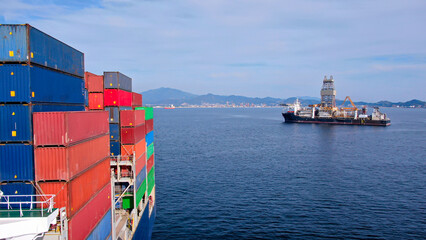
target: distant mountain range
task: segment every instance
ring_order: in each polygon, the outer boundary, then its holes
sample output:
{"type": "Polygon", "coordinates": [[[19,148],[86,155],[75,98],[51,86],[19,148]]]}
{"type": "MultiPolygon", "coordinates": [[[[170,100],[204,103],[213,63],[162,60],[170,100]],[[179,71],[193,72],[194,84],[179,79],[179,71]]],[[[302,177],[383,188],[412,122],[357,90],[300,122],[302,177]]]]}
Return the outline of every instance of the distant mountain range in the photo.
{"type": "MultiPolygon", "coordinates": [[[[198,95],[171,88],[159,88],[157,89],[149,90],[141,93],[143,96],[143,102],[147,105],[168,105],[172,104],[176,106],[179,106],[183,104],[195,105],[212,104],[226,104],[226,103],[239,105],[240,104],[257,104],[255,105],[264,104],[270,106],[276,106],[287,103],[294,103],[297,97],[302,105],[316,104],[320,103],[320,98],[306,96],[292,97],[284,99],[268,97],[264,98],[256,98],[232,95],[228,96],[210,94],[198,95]]],[[[405,107],[421,107],[426,108],[426,102],[414,99],[406,102],[397,102],[381,101],[376,103],[360,102],[354,102],[354,104],[359,105],[390,107],[396,106],[405,107]]],[[[344,102],[341,100],[336,100],[336,105],[340,105],[344,102]]]]}

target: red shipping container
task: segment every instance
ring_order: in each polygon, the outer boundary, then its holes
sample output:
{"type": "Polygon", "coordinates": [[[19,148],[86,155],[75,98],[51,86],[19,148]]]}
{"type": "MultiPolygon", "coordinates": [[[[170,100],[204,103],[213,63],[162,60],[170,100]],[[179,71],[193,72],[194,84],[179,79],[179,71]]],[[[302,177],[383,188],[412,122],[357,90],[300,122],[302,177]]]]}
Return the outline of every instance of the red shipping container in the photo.
{"type": "Polygon", "coordinates": [[[33,114],[34,144],[36,146],[66,146],[77,143],[84,140],[109,133],[109,120],[108,122],[109,114],[105,111],[77,111],[75,112],[39,112],[33,114]]]}
{"type": "Polygon", "coordinates": [[[111,184],[109,183],[96,195],[79,211],[69,220],[68,227],[68,235],[70,240],[80,240],[86,239],[102,218],[108,211],[111,207],[111,184]]]}
{"type": "Polygon", "coordinates": [[[44,194],[55,194],[55,208],[66,207],[68,219],[71,217],[80,209],[97,193],[106,185],[110,182],[110,159],[109,157],[69,182],[37,182],[44,194]]]}
{"type": "Polygon", "coordinates": [[[110,155],[110,149],[109,134],[67,147],[39,147],[34,149],[34,159],[35,177],[36,181],[55,180],[60,180],[69,181],[77,175],[110,155]]]}
{"type": "Polygon", "coordinates": [[[89,93],[89,109],[92,110],[102,110],[104,109],[103,102],[104,98],[103,93],[89,93]]]}
{"type": "Polygon", "coordinates": [[[116,89],[105,89],[104,94],[104,106],[127,106],[131,107],[132,105],[132,94],[133,93],[122,90],[116,89]]]}
{"type": "Polygon", "coordinates": [[[149,173],[150,171],[154,165],[154,155],[153,153],[149,159],[148,158],[147,165],[147,172],[149,173]]]}
{"type": "Polygon", "coordinates": [[[146,129],[146,133],[149,133],[154,130],[154,128],[153,123],[154,125],[154,120],[152,119],[148,120],[146,120],[145,123],[146,129]]]}
{"type": "Polygon", "coordinates": [[[139,93],[132,92],[132,107],[142,107],[142,94],[137,94],[139,93]]]}
{"type": "Polygon", "coordinates": [[[101,93],[105,90],[104,89],[103,75],[98,75],[88,72],[85,73],[85,78],[86,90],[87,88],[89,93],[93,93],[98,92],[96,93],[101,93]]]}
{"type": "Polygon", "coordinates": [[[120,139],[122,144],[133,144],[137,143],[143,139],[144,139],[146,134],[145,131],[145,125],[143,124],[138,126],[130,128],[121,128],[120,134],[121,138],[120,139]]]}
{"type": "Polygon", "coordinates": [[[132,110],[124,110],[120,111],[120,126],[123,127],[133,127],[138,126],[145,123],[145,111],[143,110],[136,110],[138,111],[132,110]]]}
{"type": "Polygon", "coordinates": [[[136,165],[136,173],[140,173],[141,170],[146,166],[147,162],[146,158],[146,154],[143,154],[138,160],[137,158],[136,165]]]}
{"type": "Polygon", "coordinates": [[[134,151],[136,156],[135,158],[138,159],[143,156],[146,152],[146,143],[145,138],[133,145],[121,145],[121,156],[128,156],[133,154],[134,151]]]}

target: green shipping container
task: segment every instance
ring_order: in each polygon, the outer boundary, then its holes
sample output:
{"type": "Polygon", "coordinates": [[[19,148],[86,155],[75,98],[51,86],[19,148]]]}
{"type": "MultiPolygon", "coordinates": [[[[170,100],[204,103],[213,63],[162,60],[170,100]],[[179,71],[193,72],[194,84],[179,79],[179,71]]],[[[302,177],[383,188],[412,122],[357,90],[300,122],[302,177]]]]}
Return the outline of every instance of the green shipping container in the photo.
{"type": "Polygon", "coordinates": [[[148,120],[153,119],[153,108],[151,107],[136,107],[135,110],[145,110],[145,120],[148,120]]]}
{"type": "Polygon", "coordinates": [[[153,166],[151,170],[148,174],[148,178],[147,176],[148,182],[148,196],[152,194],[151,193],[155,185],[155,166],[153,166]]]}
{"type": "Polygon", "coordinates": [[[154,143],[151,143],[147,148],[147,159],[149,159],[154,153],[154,143]]]}
{"type": "Polygon", "coordinates": [[[136,201],[138,205],[141,201],[143,197],[143,196],[146,192],[146,178],[142,183],[138,190],[137,189],[136,197],[136,201]]]}
{"type": "Polygon", "coordinates": [[[133,196],[123,196],[123,200],[122,205],[123,209],[132,209],[133,207],[133,196]]]}

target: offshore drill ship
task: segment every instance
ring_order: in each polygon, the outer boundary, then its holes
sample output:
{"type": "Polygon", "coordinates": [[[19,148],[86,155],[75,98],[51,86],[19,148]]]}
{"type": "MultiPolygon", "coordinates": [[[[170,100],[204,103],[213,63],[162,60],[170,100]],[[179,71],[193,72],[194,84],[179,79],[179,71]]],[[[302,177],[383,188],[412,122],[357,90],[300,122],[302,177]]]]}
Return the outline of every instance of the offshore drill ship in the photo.
{"type": "Polygon", "coordinates": [[[133,91],[131,78],[119,72],[108,72],[98,75],[85,71],[83,53],[27,24],[0,24],[0,240],[82,240],[151,239],[156,215],[153,109],[142,105],[142,95],[133,91]]]}
{"type": "Polygon", "coordinates": [[[380,112],[378,107],[375,107],[371,115],[367,115],[367,109],[364,105],[361,110],[357,108],[349,96],[346,97],[341,107],[336,107],[336,100],[335,102],[336,91],[334,85],[334,80],[331,75],[329,79],[325,76],[323,81],[323,85],[321,91],[321,104],[308,105],[310,107],[302,107],[297,98],[296,103],[287,106],[287,107],[282,114],[286,123],[304,123],[327,124],[350,125],[381,126],[389,126],[391,123],[390,119],[384,114],[380,112]],[[343,107],[347,100],[351,102],[351,107],[343,107]]]}

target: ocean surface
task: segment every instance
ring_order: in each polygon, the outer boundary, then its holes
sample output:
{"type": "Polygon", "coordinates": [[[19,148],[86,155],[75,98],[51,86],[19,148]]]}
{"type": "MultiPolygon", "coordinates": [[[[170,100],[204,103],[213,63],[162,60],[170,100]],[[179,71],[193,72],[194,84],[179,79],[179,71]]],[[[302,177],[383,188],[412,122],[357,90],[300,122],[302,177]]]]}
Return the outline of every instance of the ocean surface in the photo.
{"type": "Polygon", "coordinates": [[[328,238],[349,239],[426,239],[426,109],[381,108],[382,112],[387,113],[392,121],[391,127],[340,126],[305,124],[284,124],[280,108],[260,109],[247,108],[243,109],[155,109],[155,142],[157,218],[152,239],[324,239],[328,238]]]}

